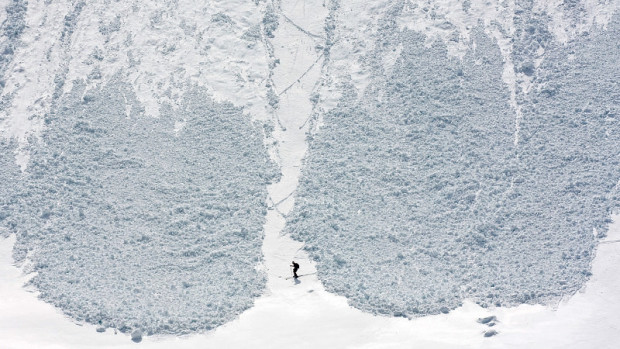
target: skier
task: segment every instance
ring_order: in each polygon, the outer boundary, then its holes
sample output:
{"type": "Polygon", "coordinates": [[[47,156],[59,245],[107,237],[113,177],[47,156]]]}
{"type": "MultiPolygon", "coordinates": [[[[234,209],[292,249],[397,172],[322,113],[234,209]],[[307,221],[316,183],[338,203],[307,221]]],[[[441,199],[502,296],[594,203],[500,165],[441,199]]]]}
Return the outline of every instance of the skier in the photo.
{"type": "Polygon", "coordinates": [[[292,261],[292,263],[291,267],[293,267],[293,272],[294,276],[292,277],[297,278],[298,278],[297,271],[299,268],[299,264],[294,261],[292,261]]]}

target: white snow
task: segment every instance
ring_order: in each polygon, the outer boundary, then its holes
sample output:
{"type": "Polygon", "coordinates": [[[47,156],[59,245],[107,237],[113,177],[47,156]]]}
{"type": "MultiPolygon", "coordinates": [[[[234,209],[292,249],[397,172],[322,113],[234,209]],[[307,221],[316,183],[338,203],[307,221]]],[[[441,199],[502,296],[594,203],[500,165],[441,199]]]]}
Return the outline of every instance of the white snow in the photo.
{"type": "Polygon", "coordinates": [[[29,4],[25,19],[26,28],[21,38],[23,45],[16,50],[13,62],[9,65],[6,84],[1,97],[13,95],[13,101],[9,108],[0,111],[0,136],[17,138],[20,146],[16,155],[16,159],[22,170],[25,171],[29,158],[29,153],[25,147],[28,142],[27,138],[31,135],[38,135],[43,127],[41,116],[49,109],[54,88],[54,79],[58,71],[65,63],[59,40],[64,22],[63,18],[68,10],[67,4],[55,3],[46,5],[41,1],[33,1],[29,4]]]}
{"type": "MultiPolygon", "coordinates": [[[[145,337],[140,345],[144,348],[194,348],[198,347],[233,348],[246,348],[250,343],[253,348],[399,348],[414,346],[418,348],[586,348],[613,349],[620,340],[620,299],[616,296],[620,286],[620,275],[615,269],[620,263],[620,216],[616,216],[606,239],[600,245],[593,263],[593,275],[583,291],[558,305],[557,310],[546,307],[525,305],[514,308],[483,309],[469,302],[450,313],[411,320],[373,316],[349,307],[345,299],[325,292],[313,276],[300,278],[299,284],[283,278],[291,274],[287,267],[291,255],[301,263],[300,275],[313,271],[301,255],[290,254],[299,245],[275,234],[284,221],[278,220],[276,211],[270,211],[269,228],[271,236],[264,249],[269,255],[269,291],[255,303],[255,307],[242,314],[238,319],[209,333],[180,337],[159,336],[145,337]],[[489,328],[475,320],[491,315],[497,316],[498,324],[492,328],[500,332],[496,336],[484,339],[483,334],[489,328]]],[[[132,343],[127,335],[115,335],[113,329],[98,334],[94,325],[75,324],[50,305],[37,300],[36,294],[21,287],[28,277],[12,264],[11,251],[14,240],[14,236],[0,241],[0,338],[0,345],[5,349],[36,348],[134,348],[136,344],[132,343]]]]}
{"type": "Polygon", "coordinates": [[[565,43],[582,33],[590,30],[593,26],[604,27],[609,23],[614,12],[620,5],[620,1],[616,0],[585,0],[578,4],[580,12],[579,21],[567,16],[567,11],[562,0],[539,0],[534,2],[536,11],[546,12],[552,20],[549,28],[559,42],[565,43]]]}
{"type": "MultiPolygon", "coordinates": [[[[285,216],[292,208],[306,145],[307,120],[314,112],[309,97],[321,88],[322,95],[341,82],[338,78],[322,87],[317,85],[325,78],[320,50],[315,49],[317,40],[301,30],[320,35],[327,11],[316,11],[322,0],[282,4],[282,9],[290,21],[281,20],[273,46],[280,63],[273,71],[273,80],[280,95],[279,109],[275,111],[281,127],[275,129],[273,136],[278,142],[272,155],[282,168],[282,179],[269,187],[270,205],[265,226],[264,269],[269,276],[266,293],[237,319],[211,332],[182,337],[164,336],[146,336],[140,344],[132,343],[128,335],[117,334],[111,329],[99,334],[94,325],[75,323],[52,306],[37,299],[35,292],[22,286],[32,275],[24,275],[21,269],[13,265],[11,254],[15,236],[0,240],[0,348],[136,348],[189,348],[204,347],[227,348],[459,348],[615,348],[620,341],[620,274],[616,271],[620,262],[620,216],[615,216],[607,237],[599,246],[592,267],[592,277],[581,292],[557,305],[557,310],[548,307],[523,305],[515,308],[484,309],[470,302],[449,313],[410,320],[399,318],[373,316],[348,306],[345,298],[326,292],[314,273],[315,267],[300,250],[303,245],[281,234],[285,223],[285,216]],[[310,274],[297,280],[289,279],[291,258],[301,263],[300,274],[310,274]],[[492,328],[477,322],[478,318],[495,315],[499,322],[492,328]],[[483,335],[489,328],[499,332],[496,336],[485,339],[483,335]]],[[[79,26],[93,26],[88,32],[98,40],[85,36],[78,39],[79,48],[70,50],[85,55],[72,58],[68,81],[86,75],[88,69],[80,63],[96,47],[121,44],[129,35],[143,51],[139,56],[144,59],[138,67],[127,67],[125,57],[116,57],[115,69],[124,65],[149,115],[156,115],[161,102],[175,102],[149,88],[160,82],[163,90],[174,85],[170,77],[178,67],[190,62],[184,69],[183,78],[211,88],[218,99],[231,99],[259,117],[265,116],[262,83],[265,54],[242,49],[240,42],[230,42],[225,34],[213,44],[213,54],[208,61],[200,61],[193,56],[203,43],[198,40],[195,47],[185,41],[172,53],[164,57],[157,49],[166,43],[152,44],[170,33],[159,33],[144,26],[151,14],[146,3],[136,15],[120,1],[115,9],[132,26],[124,32],[114,34],[106,45],[97,32],[99,23],[81,21],[79,26]],[[227,52],[237,52],[243,59],[235,60],[227,56],[227,52]]],[[[55,73],[65,57],[58,53],[57,60],[45,61],[40,57],[50,48],[55,53],[54,38],[60,31],[36,29],[42,20],[39,8],[44,2],[30,1],[28,13],[30,26],[24,39],[28,44],[16,54],[15,62],[26,64],[24,70],[11,75],[7,90],[17,93],[9,118],[1,129],[22,140],[30,133],[36,134],[40,128],[39,119],[28,119],[30,115],[44,113],[55,73]]],[[[348,55],[353,46],[364,49],[363,43],[352,38],[350,43],[340,42],[333,50],[331,72],[343,69],[343,75],[350,74],[359,90],[363,91],[368,83],[367,75],[359,64],[347,65],[346,60],[363,56],[364,52],[348,55]]],[[[202,12],[204,20],[196,24],[201,31],[212,14],[225,10],[238,23],[247,17],[259,21],[258,14],[244,13],[238,2],[223,1],[212,10],[202,12]]],[[[512,67],[509,43],[495,30],[494,35],[500,44],[508,73],[504,77],[514,96],[517,80],[512,67]]],[[[350,30],[372,19],[363,16],[371,11],[364,10],[347,17],[350,30]]],[[[605,22],[605,13],[593,4],[589,21],[602,26],[605,22]]],[[[195,14],[192,5],[184,1],[177,11],[191,17],[195,14]]],[[[481,15],[495,11],[475,1],[472,6],[481,15]]],[[[457,12],[445,13],[460,28],[470,28],[458,19],[457,12]]],[[[69,9],[60,5],[56,16],[61,20],[69,9]]],[[[335,98],[320,103],[326,110],[334,104],[335,98]]],[[[458,1],[444,1],[448,7],[457,8],[458,1]]],[[[359,1],[349,6],[353,9],[365,2],[359,1]]],[[[561,39],[563,32],[559,29],[553,32],[561,39]]],[[[453,54],[458,57],[460,52],[455,45],[453,54]]],[[[510,8],[512,1],[501,2],[510,8]]],[[[515,138],[518,142],[518,118],[515,138]]],[[[558,22],[563,18],[559,15],[553,17],[558,22]]],[[[63,22],[50,18],[55,23],[63,22]]]]}

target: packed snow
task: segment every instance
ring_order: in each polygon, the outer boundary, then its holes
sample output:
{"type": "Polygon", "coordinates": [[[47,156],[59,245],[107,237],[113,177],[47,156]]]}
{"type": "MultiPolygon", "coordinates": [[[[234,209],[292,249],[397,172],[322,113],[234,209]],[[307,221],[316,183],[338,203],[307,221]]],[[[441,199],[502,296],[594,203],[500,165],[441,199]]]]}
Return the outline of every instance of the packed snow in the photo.
{"type": "Polygon", "coordinates": [[[486,347],[612,347],[618,340],[620,303],[612,296],[620,283],[612,267],[618,263],[618,225],[609,225],[618,205],[620,147],[618,42],[620,25],[619,1],[338,1],[163,1],[11,1],[0,3],[0,203],[0,253],[0,347],[40,347],[200,347],[317,348],[486,347]],[[300,279],[291,279],[290,260],[301,263],[300,279]]]}
{"type": "MultiPolygon", "coordinates": [[[[267,292],[257,300],[254,307],[243,313],[235,320],[208,333],[185,336],[145,336],[139,346],[146,348],[193,348],[206,347],[247,348],[249,343],[255,348],[382,348],[533,348],[581,349],[590,348],[612,349],[618,347],[620,322],[620,302],[616,294],[620,286],[620,276],[616,270],[620,260],[620,217],[616,217],[607,237],[599,245],[592,267],[592,276],[584,290],[563,302],[556,309],[542,306],[523,305],[513,308],[484,309],[470,302],[449,313],[411,319],[374,316],[349,307],[345,298],[326,292],[318,281],[310,276],[301,278],[299,284],[278,278],[275,270],[267,292]],[[495,325],[490,327],[478,320],[496,316],[495,325]],[[496,336],[484,337],[485,332],[497,331],[496,336]]],[[[99,334],[95,325],[76,324],[50,305],[38,300],[35,293],[26,292],[22,285],[27,279],[19,268],[12,266],[11,250],[14,237],[0,241],[0,323],[0,337],[3,348],[11,349],[32,348],[136,348],[128,335],[115,334],[112,329],[99,334]]],[[[285,264],[299,245],[276,233],[265,252],[273,249],[279,252],[271,254],[273,262],[290,276],[285,264]]],[[[301,272],[310,266],[305,259],[297,259],[301,264],[301,272]]]]}
{"type": "MultiPolygon", "coordinates": [[[[28,170],[2,194],[7,216],[2,222],[18,235],[13,255],[17,263],[27,263],[27,271],[37,273],[29,282],[39,290],[42,299],[55,305],[77,320],[117,328],[122,331],[141,330],[147,333],[182,333],[215,328],[250,307],[265,285],[265,275],[255,270],[261,261],[262,232],[266,211],[266,185],[278,177],[277,168],[268,158],[260,128],[230,104],[214,103],[200,87],[186,92],[176,110],[163,107],[159,118],[140,117],[138,111],[125,116],[125,105],[130,102],[131,110],[139,110],[138,102],[125,83],[112,79],[100,89],[84,93],[84,84],[74,83],[73,91],[60,99],[56,110],[46,118],[47,129],[32,146],[28,170]],[[184,120],[185,128],[175,133],[174,120],[184,120]]],[[[13,154],[10,148],[3,148],[3,154],[13,154]]],[[[13,164],[13,175],[20,170],[13,164]]]]}
{"type": "Polygon", "coordinates": [[[296,198],[297,203],[287,228],[317,263],[318,274],[328,290],[346,296],[355,307],[377,314],[409,317],[449,312],[468,298],[483,306],[512,306],[520,304],[552,304],[580,289],[590,275],[590,266],[597,239],[604,236],[611,212],[618,207],[618,181],[620,177],[619,64],[620,16],[615,16],[605,27],[577,37],[568,45],[553,42],[541,14],[520,11],[529,20],[517,25],[512,61],[521,62],[516,71],[531,77],[530,93],[518,93],[519,116],[511,107],[511,90],[502,80],[503,68],[501,48],[482,26],[471,29],[467,51],[460,57],[452,58],[445,42],[396,25],[405,5],[397,3],[378,21],[375,47],[359,59],[370,72],[366,89],[343,78],[339,103],[321,118],[319,129],[313,134],[296,198]],[[523,61],[533,43],[544,46],[547,58],[537,66],[523,61]],[[388,73],[384,68],[383,52],[398,49],[399,55],[388,73]],[[521,119],[519,142],[514,141],[515,118],[521,119]]]}

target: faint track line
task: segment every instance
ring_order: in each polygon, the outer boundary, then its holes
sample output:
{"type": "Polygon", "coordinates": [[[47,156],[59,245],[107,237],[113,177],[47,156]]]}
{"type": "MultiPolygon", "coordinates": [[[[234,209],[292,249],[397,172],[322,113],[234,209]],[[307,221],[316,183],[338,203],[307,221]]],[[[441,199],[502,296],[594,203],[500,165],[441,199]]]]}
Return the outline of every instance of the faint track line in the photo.
{"type": "Polygon", "coordinates": [[[271,200],[274,206],[278,206],[285,201],[291,197],[296,191],[297,190],[294,190],[291,192],[285,197],[277,202],[275,202],[274,203],[273,198],[270,197],[271,200]]]}
{"type": "Polygon", "coordinates": [[[319,60],[323,57],[324,53],[321,53],[317,58],[303,74],[292,83],[279,93],[278,96],[280,96],[284,94],[285,93],[296,84],[300,82],[300,81],[316,64],[319,60]]]}
{"type": "Polygon", "coordinates": [[[320,39],[325,40],[325,38],[319,35],[311,33],[298,25],[282,12],[281,13],[281,14],[285,19],[288,22],[292,25],[297,29],[307,35],[311,37],[320,39]]]}
{"type": "Polygon", "coordinates": [[[605,244],[620,243],[620,238],[619,240],[615,240],[605,241],[600,242],[600,244],[605,244]]]}

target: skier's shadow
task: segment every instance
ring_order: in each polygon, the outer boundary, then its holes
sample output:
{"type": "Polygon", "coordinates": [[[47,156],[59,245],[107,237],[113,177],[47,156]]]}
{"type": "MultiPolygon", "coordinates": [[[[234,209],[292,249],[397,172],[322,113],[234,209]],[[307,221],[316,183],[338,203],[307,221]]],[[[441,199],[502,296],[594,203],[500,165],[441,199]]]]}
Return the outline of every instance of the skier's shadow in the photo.
{"type": "Polygon", "coordinates": [[[294,278],[294,281],[296,285],[300,284],[301,282],[299,278],[294,278]]]}

